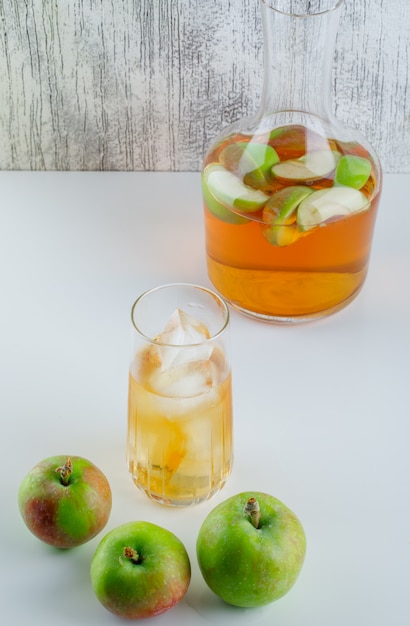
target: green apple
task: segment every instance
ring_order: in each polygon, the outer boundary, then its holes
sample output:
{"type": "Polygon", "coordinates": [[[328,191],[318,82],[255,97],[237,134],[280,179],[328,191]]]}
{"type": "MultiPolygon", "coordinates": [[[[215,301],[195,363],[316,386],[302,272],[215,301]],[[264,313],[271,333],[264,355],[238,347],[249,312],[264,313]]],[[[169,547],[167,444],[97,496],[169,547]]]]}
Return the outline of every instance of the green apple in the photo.
{"type": "Polygon", "coordinates": [[[216,199],[216,201],[229,209],[236,209],[246,213],[250,213],[255,212],[261,209],[269,198],[263,191],[254,189],[246,184],[236,175],[219,164],[213,163],[204,168],[204,182],[212,196],[216,199]]]}
{"type": "Polygon", "coordinates": [[[92,586],[97,598],[106,609],[116,615],[131,619],[145,618],[160,614],[171,608],[183,598],[189,586],[191,575],[190,561],[184,545],[172,532],[152,523],[143,521],[133,521],[114,528],[100,542],[91,561],[90,574],[92,586]]]}
{"type": "Polygon", "coordinates": [[[298,237],[298,231],[296,225],[296,211],[300,203],[313,192],[309,187],[301,186],[291,186],[281,189],[273,194],[265,205],[263,211],[263,222],[262,233],[269,243],[278,246],[291,245],[298,237]]]}
{"type": "Polygon", "coordinates": [[[350,187],[335,187],[319,190],[314,192],[301,202],[297,210],[297,223],[298,227],[301,231],[305,231],[318,225],[368,209],[370,205],[368,198],[360,191],[350,187]]]}
{"type": "Polygon", "coordinates": [[[307,153],[298,158],[282,161],[272,167],[272,171],[275,177],[286,181],[303,182],[316,180],[327,177],[333,172],[340,157],[340,153],[330,150],[316,150],[307,153]]]}
{"type": "Polygon", "coordinates": [[[18,494],[18,504],[23,519],[29,530],[37,537],[46,543],[58,548],[70,548],[83,544],[98,534],[106,525],[111,511],[112,497],[110,486],[106,477],[93,463],[81,457],[75,456],[68,457],[59,455],[47,458],[40,462],[30,470],[21,483],[18,494]]]}
{"type": "Polygon", "coordinates": [[[371,161],[363,157],[355,155],[345,155],[340,158],[336,168],[334,181],[336,185],[343,185],[357,189],[361,189],[366,183],[370,176],[372,169],[371,161]]]}
{"type": "Polygon", "coordinates": [[[279,158],[275,150],[271,146],[261,142],[251,141],[240,141],[226,146],[221,152],[219,156],[220,163],[227,169],[235,174],[242,179],[245,184],[257,189],[266,187],[268,181],[271,175],[271,169],[273,165],[279,162],[279,158]]]}
{"type": "Polygon", "coordinates": [[[306,549],[306,537],[301,523],[294,513],[280,501],[269,494],[258,492],[243,492],[229,498],[218,505],[209,513],[199,530],[196,547],[199,567],[206,583],[214,593],[229,604],[241,607],[254,607],[268,604],[285,595],[296,582],[304,561],[306,549]]]}

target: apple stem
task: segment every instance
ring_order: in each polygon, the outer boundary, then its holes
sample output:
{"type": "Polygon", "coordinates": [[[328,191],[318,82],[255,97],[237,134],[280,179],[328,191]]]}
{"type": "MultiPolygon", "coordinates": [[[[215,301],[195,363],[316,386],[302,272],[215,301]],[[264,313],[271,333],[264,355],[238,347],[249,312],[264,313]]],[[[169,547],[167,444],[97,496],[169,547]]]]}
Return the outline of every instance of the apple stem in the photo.
{"type": "Polygon", "coordinates": [[[69,484],[70,477],[72,473],[72,463],[70,458],[67,458],[65,464],[62,466],[56,468],[55,471],[60,474],[60,478],[63,485],[66,486],[69,484]]]}
{"type": "Polygon", "coordinates": [[[244,508],[244,513],[249,516],[253,526],[257,529],[259,528],[260,518],[260,509],[258,501],[254,497],[248,498],[248,500],[244,508]]]}
{"type": "Polygon", "coordinates": [[[128,559],[132,561],[133,563],[137,564],[141,563],[143,559],[142,558],[136,550],[130,547],[126,546],[123,551],[123,556],[128,559]]]}

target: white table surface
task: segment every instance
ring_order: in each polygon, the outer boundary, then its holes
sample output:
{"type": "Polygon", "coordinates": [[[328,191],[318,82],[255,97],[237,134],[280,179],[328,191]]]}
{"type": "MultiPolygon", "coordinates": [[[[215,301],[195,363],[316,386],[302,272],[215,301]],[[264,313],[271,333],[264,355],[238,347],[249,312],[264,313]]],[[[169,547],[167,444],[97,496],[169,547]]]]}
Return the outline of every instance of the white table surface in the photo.
{"type": "Polygon", "coordinates": [[[386,175],[367,283],[358,298],[346,309],[325,320],[292,327],[271,326],[232,312],[231,327],[235,424],[235,463],[233,473],[223,491],[208,502],[190,509],[171,510],[152,503],[134,487],[125,464],[126,413],[131,303],[143,290],[166,282],[183,281],[210,285],[206,272],[199,173],[55,173],[1,172],[0,257],[1,288],[0,334],[1,496],[0,570],[1,610],[4,623],[48,626],[116,624],[120,621],[104,609],[95,598],[89,580],[89,562],[104,533],[127,520],[142,519],[163,525],[177,534],[186,545],[192,562],[192,582],[184,600],[169,612],[150,620],[150,624],[187,625],[213,624],[303,626],[404,626],[409,624],[410,558],[410,205],[410,176],[386,175]],[[266,491],[282,500],[299,515],[307,533],[308,549],[304,568],[294,588],[282,600],[261,609],[241,610],[225,605],[205,587],[195,559],[195,536],[205,516],[220,501],[242,490],[266,491]],[[89,458],[105,472],[113,489],[113,510],[106,529],[86,545],[71,551],[56,551],[37,540],[25,527],[17,509],[17,490],[25,473],[40,460],[54,454],[77,454],[89,458]]]}

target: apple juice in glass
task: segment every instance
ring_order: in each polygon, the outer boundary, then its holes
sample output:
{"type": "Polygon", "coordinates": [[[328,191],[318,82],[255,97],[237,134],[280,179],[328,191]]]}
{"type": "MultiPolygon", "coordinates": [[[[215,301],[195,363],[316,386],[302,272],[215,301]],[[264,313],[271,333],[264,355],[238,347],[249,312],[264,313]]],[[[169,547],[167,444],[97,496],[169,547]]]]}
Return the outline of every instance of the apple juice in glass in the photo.
{"type": "Polygon", "coordinates": [[[129,374],[127,460],[130,473],[136,485],[154,501],[171,506],[188,506],[208,499],[221,489],[230,474],[232,465],[232,407],[231,372],[227,347],[229,315],[227,304],[213,292],[199,286],[183,284],[170,284],[148,291],[135,302],[132,309],[133,335],[133,351],[129,374]]]}
{"type": "Polygon", "coordinates": [[[265,78],[262,104],[255,118],[241,120],[223,131],[205,155],[202,174],[208,274],[214,286],[234,307],[251,316],[274,322],[297,322],[326,316],[347,305],[359,293],[367,274],[373,234],[382,181],[380,165],[374,150],[359,132],[342,125],[331,114],[329,101],[334,43],[339,14],[344,0],[261,0],[265,53],[265,78]]]}

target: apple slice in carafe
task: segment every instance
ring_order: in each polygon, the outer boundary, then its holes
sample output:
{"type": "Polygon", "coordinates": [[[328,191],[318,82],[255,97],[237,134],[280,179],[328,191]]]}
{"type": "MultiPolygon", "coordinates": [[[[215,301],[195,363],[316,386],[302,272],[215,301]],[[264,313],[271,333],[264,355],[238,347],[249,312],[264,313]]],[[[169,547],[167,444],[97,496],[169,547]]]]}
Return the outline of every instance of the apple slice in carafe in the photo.
{"type": "Polygon", "coordinates": [[[296,221],[299,229],[302,231],[306,231],[314,227],[338,218],[342,218],[361,211],[367,210],[370,206],[370,200],[360,191],[351,187],[335,187],[315,191],[302,201],[298,208],[296,221]]]}
{"type": "Polygon", "coordinates": [[[296,183],[317,180],[328,177],[335,169],[338,161],[341,155],[337,151],[331,150],[318,150],[307,153],[296,159],[292,159],[280,162],[276,164],[272,167],[272,172],[275,177],[287,181],[292,181],[296,183]]]}

